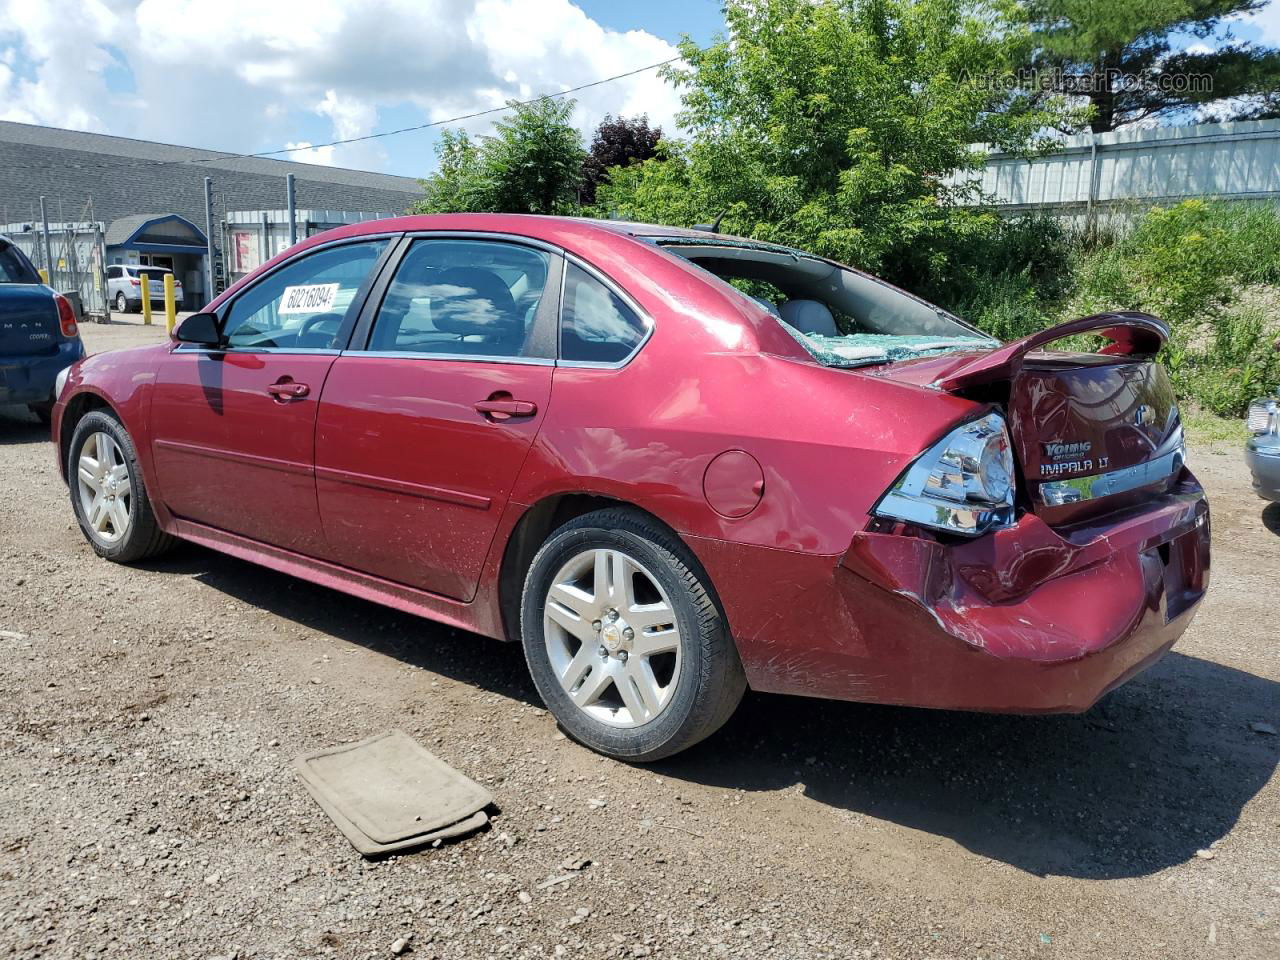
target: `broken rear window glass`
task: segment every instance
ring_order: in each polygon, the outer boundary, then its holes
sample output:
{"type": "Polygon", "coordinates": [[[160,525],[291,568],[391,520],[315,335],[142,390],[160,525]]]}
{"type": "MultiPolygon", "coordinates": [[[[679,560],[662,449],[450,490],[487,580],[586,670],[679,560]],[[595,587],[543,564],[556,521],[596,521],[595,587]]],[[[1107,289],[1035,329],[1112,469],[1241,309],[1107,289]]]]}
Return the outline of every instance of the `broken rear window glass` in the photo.
{"type": "Polygon", "coordinates": [[[782,321],[783,327],[798,340],[816,360],[826,366],[851,367],[889,362],[954,351],[990,349],[998,345],[997,341],[983,336],[943,337],[918,335],[854,334],[831,336],[804,333],[782,321]]]}
{"type": "Polygon", "coordinates": [[[891,362],[950,351],[985,350],[998,346],[998,342],[951,314],[871,276],[795,250],[710,235],[706,239],[658,238],[655,242],[727,282],[765,309],[820,363],[827,366],[850,367],[891,362]]]}

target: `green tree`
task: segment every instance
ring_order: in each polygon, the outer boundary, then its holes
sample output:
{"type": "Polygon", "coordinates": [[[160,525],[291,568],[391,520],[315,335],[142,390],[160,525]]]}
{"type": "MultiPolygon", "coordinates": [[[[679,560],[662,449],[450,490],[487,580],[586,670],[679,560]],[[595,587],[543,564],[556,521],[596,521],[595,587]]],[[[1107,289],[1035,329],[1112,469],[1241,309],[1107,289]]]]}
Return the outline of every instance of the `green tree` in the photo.
{"type": "Polygon", "coordinates": [[[426,197],[412,208],[414,213],[468,212],[498,212],[560,214],[576,212],[585,151],[578,131],[570,122],[575,100],[544,99],[528,104],[511,103],[512,115],[496,124],[493,136],[473,140],[463,131],[445,131],[436,147],[438,169],[422,181],[426,197]]]}
{"type": "Polygon", "coordinates": [[[688,224],[710,220],[725,210],[724,230],[808,248],[880,273],[924,294],[944,287],[975,248],[974,240],[1000,229],[995,214],[962,207],[976,195],[954,171],[975,168],[983,159],[970,145],[983,142],[1020,152],[1037,148],[1037,132],[1058,121],[1057,105],[989,81],[1009,73],[1030,54],[1030,34],[1015,5],[998,0],[730,0],[725,8],[729,36],[702,50],[687,39],[680,48],[688,67],[668,70],[668,77],[684,90],[681,124],[691,134],[686,144],[664,144],[660,158],[617,170],[600,189],[598,209],[629,218],[688,224]]]}
{"type": "Polygon", "coordinates": [[[1280,106],[1280,51],[1236,40],[1229,31],[1229,18],[1266,6],[1266,0],[1025,0],[1026,13],[1035,30],[1036,47],[1028,63],[1039,72],[1039,81],[1056,94],[1070,93],[1088,104],[1087,128],[1104,133],[1125,125],[1215,103],[1213,120],[1243,119],[1274,114],[1280,106]],[[1211,40],[1214,50],[1174,50],[1178,35],[1211,40]]]}
{"type": "Polygon", "coordinates": [[[609,177],[611,168],[642,162],[656,155],[658,143],[662,136],[661,127],[650,127],[647,115],[632,117],[606,115],[596,129],[583,169],[582,198],[586,204],[594,203],[598,185],[609,177]]]}
{"type": "Polygon", "coordinates": [[[483,172],[480,148],[464,130],[451,130],[445,129],[436,147],[437,170],[421,182],[425,192],[425,198],[417,203],[411,213],[474,212],[487,208],[490,189],[483,172]]]}

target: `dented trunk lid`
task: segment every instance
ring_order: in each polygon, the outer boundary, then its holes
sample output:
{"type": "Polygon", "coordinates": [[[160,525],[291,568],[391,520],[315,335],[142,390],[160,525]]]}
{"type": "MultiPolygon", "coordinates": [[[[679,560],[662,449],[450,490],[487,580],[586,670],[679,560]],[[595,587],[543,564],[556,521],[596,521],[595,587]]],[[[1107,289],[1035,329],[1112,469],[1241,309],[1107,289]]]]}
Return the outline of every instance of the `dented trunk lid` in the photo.
{"type": "Polygon", "coordinates": [[[955,354],[885,367],[878,375],[920,383],[1005,406],[1026,505],[1051,524],[1067,523],[1133,505],[1176,484],[1185,460],[1180,419],[1172,385],[1164,368],[1153,359],[1168,337],[1168,328],[1154,316],[1135,313],[1107,313],[1070,321],[982,354],[955,354]],[[1043,349],[1064,337],[1097,333],[1109,342],[1098,352],[1063,352],[1043,349]]]}
{"type": "Polygon", "coordinates": [[[1012,383],[1008,409],[1015,451],[1032,508],[1050,522],[1065,522],[1120,508],[1169,489],[1176,481],[1185,460],[1180,419],[1172,387],[1165,369],[1154,360],[1126,362],[1087,354],[1079,355],[1031,356],[1012,383]]]}

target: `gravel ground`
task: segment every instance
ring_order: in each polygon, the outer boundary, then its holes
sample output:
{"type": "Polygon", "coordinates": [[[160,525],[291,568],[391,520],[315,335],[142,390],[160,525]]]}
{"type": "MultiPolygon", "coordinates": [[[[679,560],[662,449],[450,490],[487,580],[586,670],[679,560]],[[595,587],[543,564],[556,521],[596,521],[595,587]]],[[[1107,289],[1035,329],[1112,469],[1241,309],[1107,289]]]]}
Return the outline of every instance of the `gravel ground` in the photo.
{"type": "MultiPolygon", "coordinates": [[[[0,915],[0,956],[173,958],[344,957],[572,957],[1273,958],[1280,955],[1280,738],[1253,730],[1250,724],[1280,725],[1280,650],[1274,630],[1280,510],[1254,498],[1236,448],[1197,448],[1193,462],[1214,499],[1214,583],[1200,616],[1172,655],[1082,717],[994,717],[751,695],[722,733],[678,758],[644,769],[607,761],[565,740],[537,700],[519,649],[420,621],[188,545],[145,567],[125,568],[97,560],[77,530],[44,433],[19,410],[0,414],[0,915]],[[499,808],[490,830],[453,844],[371,863],[362,861],[313,802],[289,767],[296,754],[399,727],[494,792],[499,808]]],[[[162,336],[135,323],[84,329],[92,351],[162,336]]]]}

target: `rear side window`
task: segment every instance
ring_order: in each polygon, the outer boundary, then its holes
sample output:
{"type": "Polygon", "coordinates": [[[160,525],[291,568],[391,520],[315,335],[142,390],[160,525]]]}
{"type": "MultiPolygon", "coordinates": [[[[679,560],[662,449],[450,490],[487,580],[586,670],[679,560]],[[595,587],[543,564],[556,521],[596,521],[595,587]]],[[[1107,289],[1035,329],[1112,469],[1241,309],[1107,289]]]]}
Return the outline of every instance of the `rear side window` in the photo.
{"type": "Polygon", "coordinates": [[[648,324],[611,290],[585,270],[573,264],[566,266],[564,297],[561,310],[560,355],[562,360],[601,363],[618,363],[628,358],[642,342],[648,330],[648,324]]]}
{"type": "Polygon", "coordinates": [[[378,312],[369,345],[369,350],[468,357],[525,357],[540,356],[531,332],[546,290],[552,258],[543,251],[503,241],[422,238],[415,241],[400,264],[378,312]]]}
{"type": "Polygon", "coordinates": [[[39,277],[27,263],[24,257],[8,244],[0,244],[0,283],[39,283],[39,277]]]}
{"type": "Polygon", "coordinates": [[[300,257],[270,274],[235,299],[223,322],[223,333],[231,347],[270,349],[331,349],[362,285],[372,272],[388,241],[380,239],[342,245],[300,257]]]}

